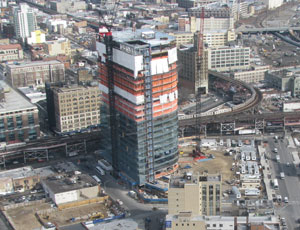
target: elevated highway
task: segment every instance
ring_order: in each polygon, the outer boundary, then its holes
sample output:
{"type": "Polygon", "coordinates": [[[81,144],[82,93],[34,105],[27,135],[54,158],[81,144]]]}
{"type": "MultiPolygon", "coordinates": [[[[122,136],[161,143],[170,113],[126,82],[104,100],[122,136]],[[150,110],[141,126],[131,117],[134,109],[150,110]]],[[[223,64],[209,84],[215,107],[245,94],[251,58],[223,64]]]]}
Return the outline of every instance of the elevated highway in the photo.
{"type": "Polygon", "coordinates": [[[223,117],[236,115],[237,114],[251,110],[257,106],[260,102],[262,100],[262,96],[259,90],[256,89],[249,85],[244,82],[228,77],[221,73],[214,71],[209,70],[209,78],[215,77],[222,80],[227,81],[237,86],[241,86],[245,88],[250,91],[251,95],[251,96],[248,100],[241,104],[237,105],[232,108],[223,109],[213,112],[205,112],[200,114],[190,115],[181,116],[179,119],[179,125],[182,126],[190,124],[194,124],[196,123],[196,119],[200,117],[201,123],[202,124],[210,123],[212,119],[213,120],[221,120],[224,118],[223,117]]]}
{"type": "Polygon", "coordinates": [[[275,32],[282,33],[292,31],[300,31],[300,27],[262,27],[260,28],[240,28],[236,29],[236,32],[239,33],[249,34],[254,33],[268,33],[275,32]]]}

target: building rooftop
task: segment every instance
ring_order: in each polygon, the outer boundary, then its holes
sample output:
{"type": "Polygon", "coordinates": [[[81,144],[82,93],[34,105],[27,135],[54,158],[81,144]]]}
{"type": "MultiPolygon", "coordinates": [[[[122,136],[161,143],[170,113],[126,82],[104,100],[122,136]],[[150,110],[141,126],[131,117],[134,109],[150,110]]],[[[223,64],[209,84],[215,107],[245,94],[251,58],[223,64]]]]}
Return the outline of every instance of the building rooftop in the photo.
{"type": "Polygon", "coordinates": [[[0,172],[0,179],[6,178],[10,178],[17,179],[29,177],[36,175],[36,174],[32,167],[31,166],[27,166],[25,167],[24,167],[8,170],[0,172]]]}
{"type": "Polygon", "coordinates": [[[42,179],[42,183],[46,185],[53,193],[61,193],[69,191],[76,190],[88,187],[96,186],[97,184],[95,180],[93,178],[86,174],[81,174],[75,175],[71,173],[65,174],[67,173],[61,173],[42,179]]]}
{"type": "Polygon", "coordinates": [[[294,76],[295,76],[299,77],[300,75],[300,67],[292,67],[294,68],[290,68],[278,70],[269,71],[270,74],[275,75],[281,78],[288,78],[294,76]]]}
{"type": "Polygon", "coordinates": [[[0,103],[0,113],[4,113],[16,111],[20,110],[31,109],[37,109],[37,107],[29,102],[29,101],[20,94],[13,89],[5,82],[1,80],[0,81],[0,87],[4,89],[5,95],[5,100],[1,102],[0,103]]]}
{"type": "Polygon", "coordinates": [[[138,225],[137,222],[132,219],[123,219],[119,220],[116,220],[108,223],[104,223],[97,225],[94,226],[89,228],[91,230],[125,230],[123,229],[130,230],[134,230],[138,229],[138,225]]]}
{"type": "Polygon", "coordinates": [[[18,88],[19,91],[29,99],[31,103],[36,103],[41,100],[45,100],[46,98],[46,94],[42,92],[38,91],[38,90],[31,87],[22,87],[18,88]]]}
{"type": "Polygon", "coordinates": [[[91,88],[97,88],[98,85],[93,85],[95,86],[87,85],[89,86],[85,85],[86,86],[80,85],[75,84],[73,85],[67,85],[63,87],[53,87],[53,90],[57,92],[58,93],[65,93],[81,90],[85,90],[91,88]]]}
{"type": "Polygon", "coordinates": [[[209,182],[220,182],[222,181],[222,177],[221,174],[199,174],[185,173],[184,175],[176,176],[171,177],[170,182],[170,188],[183,188],[185,184],[195,184],[209,182]]]}
{"type": "Polygon", "coordinates": [[[7,67],[12,69],[15,68],[21,68],[26,67],[37,66],[41,65],[39,66],[45,65],[62,64],[62,65],[64,64],[56,60],[51,60],[49,61],[42,61],[26,62],[15,62],[7,64],[7,67]]]}
{"type": "Polygon", "coordinates": [[[163,32],[151,30],[152,29],[139,29],[134,32],[130,29],[122,31],[113,31],[113,37],[115,41],[120,42],[124,42],[141,41],[152,46],[156,46],[169,44],[171,42],[175,41],[175,37],[163,32]]]}
{"type": "Polygon", "coordinates": [[[236,217],[232,216],[193,216],[188,213],[179,213],[178,215],[174,215],[168,214],[166,217],[166,222],[171,221],[176,221],[182,218],[188,218],[189,221],[205,221],[205,223],[214,223],[218,222],[223,223],[227,222],[227,224],[232,223],[233,226],[236,218],[237,224],[238,229],[244,230],[249,229],[248,227],[248,223],[253,226],[256,225],[267,225],[268,227],[267,229],[275,230],[279,230],[279,219],[275,216],[252,216],[246,217],[240,216],[236,217]]]}
{"type": "Polygon", "coordinates": [[[22,48],[20,44],[7,44],[5,45],[0,45],[0,50],[2,50],[15,49],[22,50],[22,48]]]}

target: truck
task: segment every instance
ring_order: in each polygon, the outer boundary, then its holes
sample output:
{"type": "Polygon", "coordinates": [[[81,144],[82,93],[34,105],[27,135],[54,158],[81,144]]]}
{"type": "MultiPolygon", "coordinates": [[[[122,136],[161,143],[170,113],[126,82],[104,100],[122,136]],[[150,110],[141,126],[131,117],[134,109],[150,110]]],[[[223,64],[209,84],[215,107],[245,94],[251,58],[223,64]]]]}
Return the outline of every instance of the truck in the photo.
{"type": "Polygon", "coordinates": [[[281,172],[280,174],[280,178],[283,179],[285,178],[285,176],[284,172],[281,172]]]}
{"type": "Polygon", "coordinates": [[[274,190],[278,190],[279,188],[278,181],[279,180],[275,179],[274,178],[273,185],[274,190]]]}
{"type": "Polygon", "coordinates": [[[238,131],[239,135],[256,134],[256,131],[251,129],[243,129],[245,130],[240,130],[238,131]]]}

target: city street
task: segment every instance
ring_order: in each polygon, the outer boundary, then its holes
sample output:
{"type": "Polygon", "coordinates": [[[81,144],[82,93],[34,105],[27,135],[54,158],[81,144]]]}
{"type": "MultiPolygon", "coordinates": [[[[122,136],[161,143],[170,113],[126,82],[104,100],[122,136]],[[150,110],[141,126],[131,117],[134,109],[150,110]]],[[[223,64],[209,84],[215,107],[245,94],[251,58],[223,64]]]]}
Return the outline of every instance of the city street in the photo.
{"type": "Polygon", "coordinates": [[[274,138],[268,138],[269,148],[271,155],[271,162],[270,166],[272,167],[274,174],[273,179],[277,178],[279,182],[279,191],[276,193],[279,194],[283,197],[288,197],[290,203],[282,203],[276,207],[275,213],[281,216],[286,218],[288,229],[298,229],[299,226],[296,222],[300,216],[300,187],[298,175],[299,168],[295,167],[297,166],[293,164],[293,158],[291,154],[291,150],[288,146],[288,142],[287,138],[281,139],[276,144],[274,138]],[[280,174],[282,171],[285,175],[285,179],[280,179],[280,174]],[[277,162],[275,158],[277,154],[280,156],[280,162],[277,162]],[[278,148],[278,153],[274,153],[274,148],[278,148]],[[287,163],[291,164],[288,167],[287,163]]]}

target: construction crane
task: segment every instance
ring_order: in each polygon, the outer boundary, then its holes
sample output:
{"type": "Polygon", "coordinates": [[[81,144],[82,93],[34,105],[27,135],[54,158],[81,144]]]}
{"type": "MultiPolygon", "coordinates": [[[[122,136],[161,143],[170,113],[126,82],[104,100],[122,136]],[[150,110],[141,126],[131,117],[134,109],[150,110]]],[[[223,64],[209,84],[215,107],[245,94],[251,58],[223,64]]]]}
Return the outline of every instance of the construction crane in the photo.
{"type": "MultiPolygon", "coordinates": [[[[115,102],[114,81],[114,77],[113,54],[113,41],[112,30],[113,26],[108,24],[103,16],[102,12],[99,10],[98,12],[103,21],[103,24],[99,19],[99,41],[104,42],[106,49],[106,55],[105,59],[107,72],[108,85],[109,107],[110,131],[111,136],[112,156],[113,176],[118,177],[119,169],[118,148],[118,140],[117,136],[118,130],[118,125],[115,107],[115,102]]],[[[117,2],[113,10],[113,13],[112,24],[116,15],[117,7],[116,9],[117,2]]]]}
{"type": "MultiPolygon", "coordinates": [[[[198,110],[200,115],[201,113],[201,73],[203,65],[203,49],[204,51],[203,42],[204,20],[204,8],[203,6],[201,10],[200,21],[200,29],[197,35],[197,59],[196,57],[197,64],[196,62],[197,67],[196,78],[198,77],[199,78],[199,82],[200,88],[199,86],[195,93],[196,109],[196,114],[198,114],[198,110]]],[[[200,143],[201,121],[200,122],[201,117],[200,116],[196,116],[195,123],[196,121],[196,135],[198,142],[199,140],[199,145],[196,145],[196,148],[194,152],[194,156],[200,156],[201,154],[200,147],[200,143]]]]}

